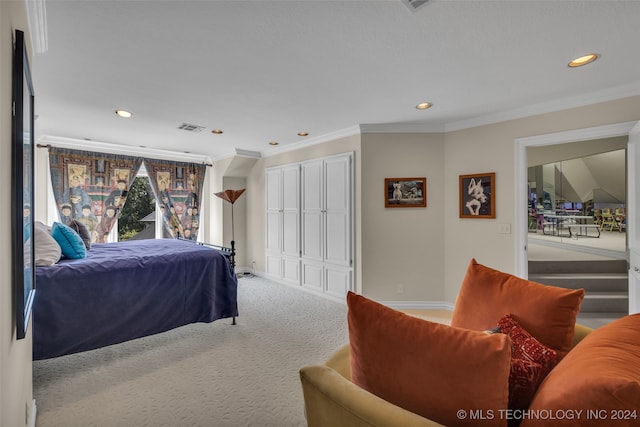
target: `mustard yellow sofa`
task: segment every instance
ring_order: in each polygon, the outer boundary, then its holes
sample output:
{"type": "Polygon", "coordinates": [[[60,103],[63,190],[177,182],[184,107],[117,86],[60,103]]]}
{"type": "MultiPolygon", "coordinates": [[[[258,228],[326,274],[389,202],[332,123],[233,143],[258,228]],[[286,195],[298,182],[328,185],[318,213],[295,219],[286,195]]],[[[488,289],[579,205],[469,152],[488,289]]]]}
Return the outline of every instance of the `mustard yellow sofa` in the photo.
{"type": "Polygon", "coordinates": [[[467,269],[451,319],[451,327],[418,319],[351,292],[347,294],[349,344],[341,348],[322,365],[304,367],[300,371],[308,427],[415,426],[465,426],[504,427],[518,424],[522,427],[573,427],[580,425],[595,427],[638,427],[640,420],[640,313],[626,316],[593,330],[575,322],[584,294],[584,289],[565,289],[536,283],[485,266],[472,259],[467,269]]]}
{"type": "MultiPolygon", "coordinates": [[[[300,371],[300,376],[304,397],[306,418],[309,427],[362,427],[366,426],[387,427],[410,427],[439,426],[443,425],[406,410],[388,402],[361,388],[351,382],[350,377],[350,351],[348,343],[335,352],[324,364],[304,367],[300,371]]],[[[572,345],[574,346],[590,333],[592,329],[576,323],[572,345]]]]}

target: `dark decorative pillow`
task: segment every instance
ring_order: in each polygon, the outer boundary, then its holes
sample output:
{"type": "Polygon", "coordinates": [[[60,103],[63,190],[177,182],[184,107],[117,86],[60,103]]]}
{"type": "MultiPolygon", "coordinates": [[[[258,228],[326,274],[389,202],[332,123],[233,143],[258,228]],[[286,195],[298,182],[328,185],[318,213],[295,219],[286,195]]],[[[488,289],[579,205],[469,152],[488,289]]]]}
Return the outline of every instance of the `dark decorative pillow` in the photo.
{"type": "Polygon", "coordinates": [[[91,246],[91,237],[89,232],[86,226],[82,223],[72,218],[67,224],[70,228],[77,232],[84,244],[87,250],[90,250],[91,246]]]}
{"type": "Polygon", "coordinates": [[[54,222],[51,229],[51,234],[61,247],[62,253],[66,258],[75,259],[86,258],[86,248],[83,241],[80,237],[79,234],[70,227],[60,222],[54,222]]]}
{"type": "MultiPolygon", "coordinates": [[[[498,323],[499,332],[508,335],[511,339],[511,366],[509,378],[509,409],[527,409],[538,387],[542,381],[555,365],[557,360],[557,352],[542,344],[521,326],[511,314],[507,314],[500,319],[498,323]]],[[[517,425],[519,420],[510,420],[510,425],[517,425]]]]}

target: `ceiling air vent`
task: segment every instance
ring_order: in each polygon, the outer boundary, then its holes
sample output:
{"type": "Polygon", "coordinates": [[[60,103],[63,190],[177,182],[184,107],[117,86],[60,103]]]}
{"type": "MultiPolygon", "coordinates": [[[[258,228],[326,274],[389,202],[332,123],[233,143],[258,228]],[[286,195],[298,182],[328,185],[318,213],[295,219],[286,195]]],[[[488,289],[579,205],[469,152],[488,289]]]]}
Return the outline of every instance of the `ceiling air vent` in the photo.
{"type": "Polygon", "coordinates": [[[179,129],[191,132],[200,132],[205,129],[205,127],[187,123],[183,123],[177,128],[179,129]]]}
{"type": "Polygon", "coordinates": [[[430,0],[402,0],[402,1],[405,5],[411,12],[415,12],[417,11],[428,3],[429,3],[430,0]]]}

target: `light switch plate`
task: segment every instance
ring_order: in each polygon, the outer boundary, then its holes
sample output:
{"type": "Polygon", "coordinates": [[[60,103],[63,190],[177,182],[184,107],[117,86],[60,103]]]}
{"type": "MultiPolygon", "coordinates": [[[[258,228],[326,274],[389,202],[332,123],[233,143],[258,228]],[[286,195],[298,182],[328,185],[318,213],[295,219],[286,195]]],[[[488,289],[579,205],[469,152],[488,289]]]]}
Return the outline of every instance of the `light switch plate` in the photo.
{"type": "Polygon", "coordinates": [[[510,234],[511,232],[511,225],[508,223],[503,223],[498,225],[498,233],[501,234],[510,234]]]}

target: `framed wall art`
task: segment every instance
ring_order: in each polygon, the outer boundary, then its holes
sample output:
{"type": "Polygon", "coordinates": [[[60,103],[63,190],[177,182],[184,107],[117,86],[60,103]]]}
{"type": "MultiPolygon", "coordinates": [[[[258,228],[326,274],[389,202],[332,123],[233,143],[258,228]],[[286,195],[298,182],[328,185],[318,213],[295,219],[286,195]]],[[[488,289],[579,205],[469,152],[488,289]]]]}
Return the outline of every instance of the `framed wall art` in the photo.
{"type": "Polygon", "coordinates": [[[391,208],[426,207],[427,199],[427,195],[426,178],[385,178],[385,208],[391,208]]]}
{"type": "Polygon", "coordinates": [[[495,200],[496,196],[495,189],[495,173],[479,173],[481,174],[459,175],[460,214],[460,218],[475,218],[488,219],[495,218],[495,200]]]}
{"type": "Polygon", "coordinates": [[[33,214],[34,184],[34,93],[23,31],[16,30],[13,64],[12,89],[14,107],[12,125],[12,203],[13,212],[12,216],[13,230],[12,236],[13,244],[13,275],[17,340],[26,337],[35,292],[34,243],[33,245],[34,228],[33,214]]]}

